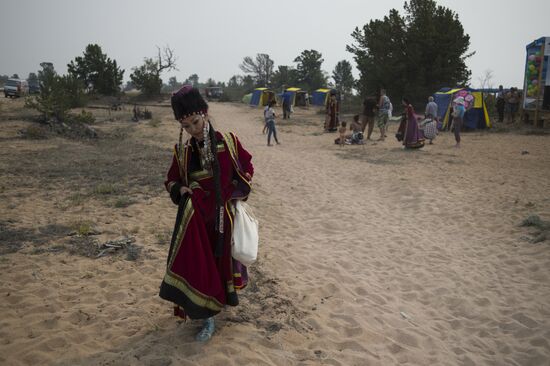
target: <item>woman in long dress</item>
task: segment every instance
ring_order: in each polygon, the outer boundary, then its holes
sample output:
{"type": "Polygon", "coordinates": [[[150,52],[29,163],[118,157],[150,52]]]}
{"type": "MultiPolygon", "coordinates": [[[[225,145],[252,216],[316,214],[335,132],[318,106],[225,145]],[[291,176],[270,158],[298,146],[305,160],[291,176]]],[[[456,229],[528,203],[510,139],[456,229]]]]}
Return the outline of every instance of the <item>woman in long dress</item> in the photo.
{"type": "Polygon", "coordinates": [[[331,94],[327,102],[326,109],[325,132],[332,132],[336,131],[338,126],[339,104],[338,99],[336,94],[331,92],[331,94]]]}
{"type": "Polygon", "coordinates": [[[413,107],[410,102],[407,98],[403,98],[402,103],[405,109],[406,119],[404,124],[403,139],[403,145],[407,148],[422,148],[424,145],[424,139],[422,133],[419,128],[416,114],[413,107]]]}
{"type": "Polygon", "coordinates": [[[171,165],[165,182],[165,186],[174,204],[178,205],[178,212],[169,251],[166,270],[160,289],[160,297],[174,303],[174,315],[196,319],[205,319],[204,326],[195,338],[199,341],[205,341],[211,338],[215,329],[213,316],[220,312],[225,305],[236,306],[239,302],[236,290],[246,286],[248,277],[246,267],[231,257],[231,247],[233,216],[233,200],[248,198],[253,170],[250,154],[244,149],[236,135],[229,133],[223,135],[213,129],[208,113],[208,106],[197,89],[186,85],[171,97],[172,106],[176,120],[181,124],[179,144],[175,146],[171,165]],[[191,137],[185,142],[181,142],[184,129],[191,137]]]}

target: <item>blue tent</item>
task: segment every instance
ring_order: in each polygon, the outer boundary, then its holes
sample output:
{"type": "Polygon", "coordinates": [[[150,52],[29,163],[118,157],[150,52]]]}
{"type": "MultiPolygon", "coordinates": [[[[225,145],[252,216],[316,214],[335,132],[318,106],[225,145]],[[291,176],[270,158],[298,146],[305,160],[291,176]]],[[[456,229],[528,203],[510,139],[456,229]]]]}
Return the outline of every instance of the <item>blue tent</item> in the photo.
{"type": "Polygon", "coordinates": [[[250,106],[261,106],[259,107],[266,106],[269,102],[270,100],[274,98],[274,92],[266,88],[256,88],[252,93],[252,95],[250,101],[250,106]]]}
{"type": "Polygon", "coordinates": [[[473,106],[467,110],[464,116],[464,127],[471,129],[479,129],[490,128],[491,124],[484,100],[483,93],[475,89],[463,88],[452,89],[448,88],[443,88],[434,94],[434,100],[438,107],[438,117],[445,128],[451,121],[450,111],[452,106],[452,102],[458,93],[464,91],[469,92],[474,98],[473,106]]]}
{"type": "Polygon", "coordinates": [[[287,88],[284,92],[277,95],[279,100],[281,104],[286,101],[289,105],[294,106],[308,106],[309,102],[306,97],[308,93],[300,88],[292,87],[291,88],[287,88]]]}
{"type": "Polygon", "coordinates": [[[331,89],[330,89],[323,88],[315,90],[312,94],[312,104],[318,106],[325,106],[328,98],[330,94],[331,89]]]}
{"type": "Polygon", "coordinates": [[[280,104],[282,104],[285,102],[290,103],[288,104],[293,105],[294,95],[294,94],[288,91],[286,91],[277,95],[279,98],[280,104]]]}

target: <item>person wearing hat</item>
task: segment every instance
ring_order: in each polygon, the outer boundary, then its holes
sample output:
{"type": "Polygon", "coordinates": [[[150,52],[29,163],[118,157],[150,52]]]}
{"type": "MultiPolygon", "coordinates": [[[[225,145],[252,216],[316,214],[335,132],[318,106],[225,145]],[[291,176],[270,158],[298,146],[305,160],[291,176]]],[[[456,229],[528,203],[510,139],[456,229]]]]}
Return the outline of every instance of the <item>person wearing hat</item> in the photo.
{"type": "Polygon", "coordinates": [[[165,186],[174,204],[179,206],[169,251],[166,270],[160,289],[159,297],[174,303],[174,315],[205,320],[203,327],[196,337],[197,341],[208,341],[215,331],[214,315],[218,314],[226,305],[235,306],[239,303],[236,290],[246,287],[248,276],[246,267],[231,257],[232,224],[234,216],[232,212],[233,200],[246,200],[250,192],[252,175],[254,171],[250,153],[244,149],[237,136],[232,133],[224,134],[215,131],[208,113],[208,106],[197,89],[185,84],[180,90],[173,94],[171,102],[175,118],[180,124],[179,143],[175,146],[171,164],[166,177],[165,186]],[[184,130],[190,136],[186,142],[182,141],[184,130]]]}
{"type": "Polygon", "coordinates": [[[461,138],[460,133],[463,126],[463,120],[465,112],[464,102],[464,97],[460,96],[454,100],[453,115],[453,126],[456,143],[455,147],[458,148],[460,147],[461,138]]]}

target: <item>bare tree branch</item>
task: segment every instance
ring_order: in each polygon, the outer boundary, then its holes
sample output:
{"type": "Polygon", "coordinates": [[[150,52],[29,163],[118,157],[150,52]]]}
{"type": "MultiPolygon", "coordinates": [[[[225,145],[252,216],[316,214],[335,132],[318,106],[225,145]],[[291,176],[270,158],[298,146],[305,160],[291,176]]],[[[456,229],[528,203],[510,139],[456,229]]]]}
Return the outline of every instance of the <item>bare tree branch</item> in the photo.
{"type": "Polygon", "coordinates": [[[239,66],[242,71],[248,74],[252,74],[258,84],[268,85],[271,79],[273,73],[273,69],[274,61],[270,59],[269,54],[257,54],[256,59],[254,60],[248,56],[243,59],[243,63],[239,66]]]}
{"type": "Polygon", "coordinates": [[[158,51],[158,76],[163,71],[178,70],[175,63],[177,59],[174,54],[173,50],[167,45],[163,48],[162,52],[162,56],[160,47],[156,46],[158,51]]]}
{"type": "Polygon", "coordinates": [[[493,85],[492,83],[493,75],[493,71],[489,69],[485,69],[483,76],[478,77],[478,79],[481,89],[491,89],[493,85]]]}

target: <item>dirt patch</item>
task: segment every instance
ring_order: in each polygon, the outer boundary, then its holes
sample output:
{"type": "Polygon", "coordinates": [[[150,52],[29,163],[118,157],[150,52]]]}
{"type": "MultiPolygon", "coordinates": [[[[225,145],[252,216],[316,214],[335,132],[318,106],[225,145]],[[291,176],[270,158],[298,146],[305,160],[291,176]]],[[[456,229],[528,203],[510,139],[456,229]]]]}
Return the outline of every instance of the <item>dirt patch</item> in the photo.
{"type": "Polygon", "coordinates": [[[56,244],[52,246],[36,248],[30,253],[35,255],[47,252],[55,252],[53,253],[65,252],[71,255],[81,256],[93,259],[95,259],[107,256],[112,256],[132,261],[138,260],[142,252],[142,246],[135,244],[135,237],[125,237],[101,243],[94,237],[86,235],[73,236],[68,240],[61,244],[56,244]]]}
{"type": "Polygon", "coordinates": [[[41,245],[56,239],[62,238],[68,235],[72,229],[67,226],[55,224],[52,224],[40,227],[36,229],[23,227],[23,228],[13,226],[14,222],[6,220],[7,221],[0,221],[0,255],[3,255],[16,252],[23,248],[25,244],[30,243],[36,245],[41,245]]]}
{"type": "Polygon", "coordinates": [[[239,311],[234,314],[228,312],[221,315],[225,321],[236,323],[249,323],[260,329],[264,329],[268,334],[276,333],[283,329],[291,329],[303,333],[311,331],[311,326],[301,320],[308,314],[298,308],[300,307],[278,290],[279,280],[264,273],[259,265],[249,268],[251,278],[253,279],[247,288],[240,297],[239,311]]]}

